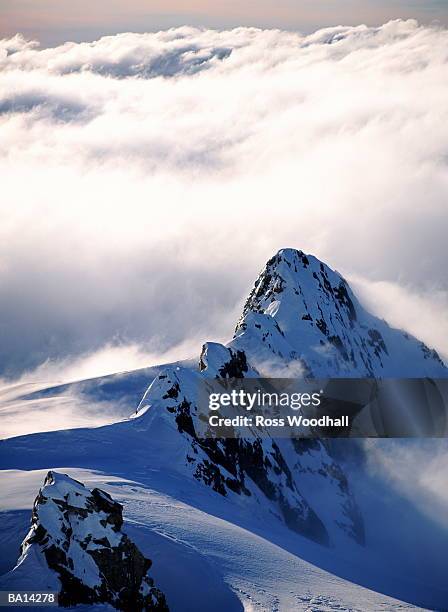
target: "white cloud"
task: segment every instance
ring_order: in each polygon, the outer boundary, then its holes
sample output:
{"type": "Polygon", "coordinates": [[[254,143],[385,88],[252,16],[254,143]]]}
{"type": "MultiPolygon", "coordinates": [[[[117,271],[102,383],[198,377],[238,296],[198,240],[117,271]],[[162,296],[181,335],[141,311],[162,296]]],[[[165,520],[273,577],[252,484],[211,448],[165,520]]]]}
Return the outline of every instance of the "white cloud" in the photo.
{"type": "Polygon", "coordinates": [[[447,513],[448,507],[448,494],[446,486],[446,477],[448,466],[448,451],[446,439],[410,440],[389,440],[365,440],[367,465],[371,473],[385,480],[389,486],[397,491],[406,498],[423,514],[440,524],[446,529],[448,525],[447,513]]]}
{"type": "Polygon", "coordinates": [[[314,254],[371,289],[368,300],[372,308],[448,354],[445,311],[448,304],[446,274],[448,98],[446,86],[448,31],[396,20],[379,28],[353,27],[327,28],[307,37],[292,33],[244,28],[221,32],[182,28],[154,34],[124,34],[103,38],[94,43],[69,44],[42,50],[18,37],[0,44],[0,169],[3,195],[0,207],[1,372],[12,374],[34,367],[49,357],[55,360],[95,352],[103,347],[141,344],[143,354],[161,354],[181,343],[229,337],[245,295],[263,263],[280,247],[294,246],[314,254]],[[417,315],[424,299],[424,325],[417,315]]]}
{"type": "MultiPolygon", "coordinates": [[[[176,346],[166,352],[159,351],[155,353],[142,351],[142,346],[137,344],[129,345],[106,345],[94,352],[61,359],[48,359],[30,372],[25,372],[18,380],[14,381],[15,385],[42,384],[42,388],[48,387],[48,383],[60,385],[121,372],[125,372],[169,362],[196,357],[198,338],[195,343],[186,342],[176,346]],[[122,368],[124,363],[126,367],[124,371],[122,368]]],[[[7,381],[0,379],[0,390],[9,386],[7,381]]]]}
{"type": "Polygon", "coordinates": [[[382,281],[369,281],[357,277],[349,279],[351,285],[366,307],[395,327],[411,329],[415,335],[431,346],[440,346],[442,351],[441,358],[448,362],[447,346],[443,340],[448,337],[448,292],[436,286],[424,293],[412,289],[406,286],[401,286],[397,283],[382,281]]]}
{"type": "MultiPolygon", "coordinates": [[[[104,425],[128,417],[137,406],[140,398],[134,396],[133,391],[119,393],[105,398],[89,389],[84,388],[86,379],[100,377],[125,371],[131,371],[196,356],[199,340],[193,342],[185,342],[166,352],[145,353],[140,345],[117,346],[107,345],[94,352],[61,359],[48,359],[38,367],[24,373],[13,381],[0,379],[0,439],[43,431],[49,431],[79,427],[92,427],[104,425]],[[75,384],[65,387],[65,383],[75,383],[79,381],[79,385],[75,384]]],[[[148,372],[148,385],[152,375],[148,372]]]]}

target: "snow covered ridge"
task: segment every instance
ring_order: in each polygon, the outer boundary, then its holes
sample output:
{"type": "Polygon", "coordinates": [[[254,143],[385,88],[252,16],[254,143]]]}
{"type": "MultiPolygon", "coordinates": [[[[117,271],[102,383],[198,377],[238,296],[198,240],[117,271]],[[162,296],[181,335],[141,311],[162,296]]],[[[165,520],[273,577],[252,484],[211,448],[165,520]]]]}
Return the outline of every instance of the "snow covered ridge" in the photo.
{"type": "Polygon", "coordinates": [[[135,544],[121,530],[123,522],[121,505],[113,500],[106,492],[96,488],[89,490],[81,483],[63,474],[49,471],[33,505],[31,527],[21,546],[21,554],[16,567],[2,578],[1,582],[10,589],[16,584],[22,584],[26,576],[36,590],[36,581],[42,582],[42,587],[59,591],[59,605],[66,607],[81,604],[108,604],[119,610],[168,610],[164,596],[156,587],[147,572],[153,563],[143,556],[135,544]]]}

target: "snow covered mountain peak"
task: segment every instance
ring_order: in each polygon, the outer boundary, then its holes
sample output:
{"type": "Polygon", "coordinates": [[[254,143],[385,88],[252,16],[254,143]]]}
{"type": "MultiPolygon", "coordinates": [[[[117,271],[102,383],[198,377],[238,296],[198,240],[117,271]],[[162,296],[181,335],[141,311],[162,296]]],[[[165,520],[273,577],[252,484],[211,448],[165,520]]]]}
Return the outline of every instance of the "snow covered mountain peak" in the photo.
{"type": "Polygon", "coordinates": [[[357,317],[355,306],[356,299],[344,279],[336,272],[313,256],[304,254],[302,251],[289,248],[281,250],[268,261],[264,269],[258,278],[244,306],[243,317],[250,312],[262,312],[275,317],[279,309],[296,308],[300,304],[305,310],[304,315],[308,314],[307,300],[311,302],[319,302],[321,306],[331,307],[333,302],[337,303],[340,309],[340,314],[346,325],[352,326],[357,317]]]}
{"type": "Polygon", "coordinates": [[[49,471],[34,503],[32,514],[31,527],[21,546],[21,555],[16,566],[3,580],[9,584],[25,588],[27,579],[37,588],[59,592],[59,605],[70,606],[81,604],[108,604],[119,610],[168,610],[164,595],[157,589],[148,573],[152,563],[121,530],[123,523],[122,506],[111,498],[109,494],[97,488],[90,490],[80,482],[58,472],[49,471]]]}
{"type": "Polygon", "coordinates": [[[360,303],[343,277],[313,256],[290,248],[281,250],[269,260],[257,280],[245,304],[242,316],[236,327],[234,339],[228,346],[244,352],[248,361],[260,372],[267,375],[288,376],[293,363],[305,374],[318,377],[447,377],[448,371],[436,352],[403,331],[391,328],[386,322],[370,314],[360,303]]]}
{"type": "Polygon", "coordinates": [[[342,469],[332,454],[331,446],[322,440],[274,440],[262,437],[259,431],[242,432],[236,439],[202,439],[197,402],[197,387],[204,378],[297,377],[303,374],[318,377],[398,377],[447,376],[448,372],[434,351],[406,333],[393,329],[364,309],[343,277],[314,257],[293,249],[283,249],[270,259],[258,278],[247,300],[233,339],[226,346],[209,341],[203,345],[197,368],[180,366],[164,368],[148,388],[132,421],[134,429],[147,432],[154,450],[161,456],[169,449],[170,465],[182,472],[186,472],[221,495],[231,498],[237,503],[254,507],[268,505],[272,513],[293,530],[310,539],[331,546],[348,538],[360,544],[364,542],[363,521],[342,469]],[[332,502],[330,515],[320,499],[323,490],[332,502]]]}

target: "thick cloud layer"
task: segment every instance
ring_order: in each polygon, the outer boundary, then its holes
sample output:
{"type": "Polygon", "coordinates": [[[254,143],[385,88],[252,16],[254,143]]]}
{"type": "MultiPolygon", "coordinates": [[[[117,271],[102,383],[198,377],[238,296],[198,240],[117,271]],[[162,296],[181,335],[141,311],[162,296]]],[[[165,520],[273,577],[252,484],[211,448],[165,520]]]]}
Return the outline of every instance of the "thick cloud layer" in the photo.
{"type": "Polygon", "coordinates": [[[13,377],[46,361],[86,355],[109,346],[138,346],[138,366],[146,353],[152,360],[181,344],[183,352],[197,353],[200,340],[229,338],[243,300],[260,267],[279,247],[292,246],[313,253],[356,282],[370,308],[415,333],[446,355],[448,351],[448,285],[446,261],[447,204],[448,80],[448,30],[417,26],[413,21],[393,21],[377,29],[364,26],[328,28],[307,36],[279,31],[244,28],[221,32],[181,28],[154,34],[120,34],[93,42],[42,49],[18,36],[0,43],[0,170],[2,178],[0,233],[0,374],[13,377]]]}

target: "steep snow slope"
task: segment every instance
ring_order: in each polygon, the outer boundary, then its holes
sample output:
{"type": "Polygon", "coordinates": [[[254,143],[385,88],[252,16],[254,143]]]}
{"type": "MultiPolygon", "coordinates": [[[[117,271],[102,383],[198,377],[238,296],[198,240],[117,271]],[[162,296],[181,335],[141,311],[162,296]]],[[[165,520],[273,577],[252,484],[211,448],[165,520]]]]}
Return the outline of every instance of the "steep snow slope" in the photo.
{"type": "MultiPolygon", "coordinates": [[[[208,612],[212,608],[218,612],[249,611],[271,612],[348,610],[354,612],[415,610],[414,606],[406,604],[343,580],[300,558],[313,556],[331,568],[346,565],[344,559],[331,559],[330,555],[323,559],[321,547],[301,538],[276,529],[246,512],[237,512],[233,504],[196,483],[189,486],[173,476],[156,470],[143,472],[135,480],[115,477],[88,470],[61,467],[57,470],[83,480],[89,487],[100,487],[124,505],[124,532],[128,534],[144,554],[154,559],[151,573],[156,583],[166,595],[170,610],[177,612],[208,612]]],[[[0,473],[0,486],[5,490],[14,489],[14,493],[2,502],[1,510],[12,514],[16,507],[31,508],[30,490],[38,488],[46,474],[42,470],[22,472],[13,470],[0,473]]],[[[389,581],[394,583],[396,588],[413,588],[410,584],[401,585],[399,576],[389,576],[389,581]]],[[[17,515],[16,528],[26,534],[27,521],[17,515]]]]}

